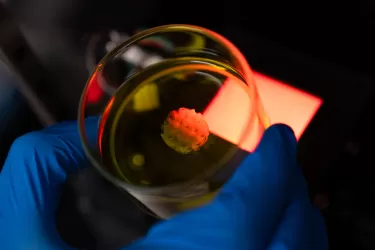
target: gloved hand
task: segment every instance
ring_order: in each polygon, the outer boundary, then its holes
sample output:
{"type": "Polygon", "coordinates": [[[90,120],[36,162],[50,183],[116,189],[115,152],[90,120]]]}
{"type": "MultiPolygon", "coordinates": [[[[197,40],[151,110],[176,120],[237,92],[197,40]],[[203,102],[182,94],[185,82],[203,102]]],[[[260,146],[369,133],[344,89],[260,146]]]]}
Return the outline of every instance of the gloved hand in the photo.
{"type": "MultiPolygon", "coordinates": [[[[305,249],[327,249],[327,240],[322,218],[309,202],[305,182],[295,162],[295,139],[291,131],[286,126],[279,125],[268,128],[257,151],[246,159],[232,178],[224,187],[216,199],[209,205],[177,215],[172,219],[156,225],[145,238],[126,248],[130,250],[147,249],[178,249],[248,249],[252,250],[277,249],[305,249]]],[[[76,123],[62,123],[37,132],[31,133],[20,138],[13,145],[0,176],[0,242],[2,249],[36,249],[41,250],[70,249],[59,237],[55,225],[55,213],[67,174],[77,171],[88,164],[81,147],[76,123]]],[[[92,118],[87,121],[90,126],[88,130],[89,138],[94,138],[96,133],[97,120],[92,118]]]]}
{"type": "Polygon", "coordinates": [[[256,151],[245,159],[230,180],[224,186],[214,201],[206,206],[179,214],[153,227],[145,238],[124,249],[129,250],[251,250],[324,250],[328,249],[326,230],[321,216],[309,201],[306,183],[296,162],[296,140],[292,131],[286,125],[274,125],[266,131],[256,151]]]}
{"type": "MultiPolygon", "coordinates": [[[[84,154],[77,128],[77,122],[63,122],[37,132],[33,132],[20,137],[13,143],[0,175],[0,249],[7,250],[39,250],[72,249],[62,241],[57,231],[55,223],[55,215],[64,183],[68,174],[78,171],[89,164],[84,154]]],[[[95,139],[98,123],[98,118],[86,118],[88,138],[95,139]]]]}

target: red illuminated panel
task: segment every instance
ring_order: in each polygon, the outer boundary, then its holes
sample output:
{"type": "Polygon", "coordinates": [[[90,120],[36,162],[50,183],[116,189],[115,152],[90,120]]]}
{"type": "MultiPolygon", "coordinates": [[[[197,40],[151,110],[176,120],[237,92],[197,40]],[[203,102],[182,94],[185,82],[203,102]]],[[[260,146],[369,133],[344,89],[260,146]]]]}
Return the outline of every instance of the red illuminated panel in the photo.
{"type": "MultiPolygon", "coordinates": [[[[210,128],[210,132],[226,140],[238,145],[246,124],[253,123],[249,133],[239,146],[240,147],[250,152],[254,150],[262,135],[263,131],[263,125],[260,120],[254,121],[250,121],[250,114],[253,109],[252,104],[242,85],[237,83],[230,79],[225,82],[220,90],[203,114],[210,128]]],[[[257,73],[255,73],[255,78],[260,97],[271,124],[282,123],[289,125],[294,131],[298,140],[322,103],[321,99],[283,83],[257,73]]]]}
{"type": "Polygon", "coordinates": [[[258,90],[262,100],[264,108],[270,119],[271,124],[282,123],[289,125],[294,131],[298,140],[322,104],[322,99],[307,93],[283,83],[258,73],[254,73],[258,90]]]}
{"type": "Polygon", "coordinates": [[[99,102],[102,97],[104,93],[100,86],[99,87],[98,81],[97,74],[95,74],[90,83],[89,87],[87,91],[87,100],[88,104],[95,104],[99,102]]]}
{"type": "Polygon", "coordinates": [[[251,104],[249,96],[241,83],[239,84],[231,79],[226,81],[225,81],[219,91],[203,113],[203,115],[207,123],[211,133],[216,135],[234,144],[238,144],[240,140],[246,124],[248,124],[250,120],[251,108],[251,104]]]}

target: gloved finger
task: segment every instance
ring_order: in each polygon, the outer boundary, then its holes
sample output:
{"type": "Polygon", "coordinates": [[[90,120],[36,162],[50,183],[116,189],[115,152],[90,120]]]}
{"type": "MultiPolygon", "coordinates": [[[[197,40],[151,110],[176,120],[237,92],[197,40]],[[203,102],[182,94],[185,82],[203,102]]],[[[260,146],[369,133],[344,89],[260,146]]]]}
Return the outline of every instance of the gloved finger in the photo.
{"type": "MultiPolygon", "coordinates": [[[[78,125],[77,121],[65,121],[63,122],[57,123],[46,128],[40,131],[46,134],[60,137],[67,141],[71,141],[75,144],[80,140],[79,133],[77,137],[78,129],[78,125]]],[[[97,143],[98,129],[100,117],[96,116],[93,116],[85,119],[84,128],[85,133],[90,146],[95,146],[97,143]]]]}
{"type": "MultiPolygon", "coordinates": [[[[39,131],[29,133],[17,139],[13,144],[10,150],[1,174],[1,182],[8,182],[2,185],[8,186],[7,195],[13,200],[12,204],[14,212],[27,208],[30,212],[20,211],[20,215],[24,215],[30,213],[34,210],[40,213],[54,212],[54,208],[57,206],[61,191],[68,174],[79,170],[87,166],[88,162],[83,149],[78,132],[77,122],[64,122],[39,131]]],[[[98,125],[98,118],[87,118],[87,127],[91,137],[95,138],[98,125]]]]}
{"type": "Polygon", "coordinates": [[[313,207],[312,210],[312,236],[311,245],[310,249],[315,250],[328,250],[329,246],[328,241],[328,236],[326,226],[323,218],[320,212],[317,208],[313,207]]]}
{"type": "Polygon", "coordinates": [[[292,130],[285,125],[274,125],[265,131],[264,135],[260,143],[255,152],[247,157],[242,163],[229,181],[224,186],[214,202],[233,214],[233,218],[238,218],[249,236],[251,245],[257,249],[264,249],[269,242],[291,198],[290,188],[297,168],[296,159],[296,139],[292,130]]]}
{"type": "Polygon", "coordinates": [[[309,250],[311,245],[311,224],[312,222],[310,205],[308,199],[301,198],[294,201],[287,209],[285,215],[280,224],[273,239],[272,240],[267,250],[297,250],[304,249],[309,250]]]}
{"type": "Polygon", "coordinates": [[[292,181],[292,191],[291,189],[292,199],[286,210],[284,215],[268,248],[268,250],[288,250],[311,249],[311,236],[312,230],[311,226],[313,222],[312,219],[312,207],[308,195],[307,185],[303,177],[301,170],[297,169],[295,177],[292,181]]]}
{"type": "Polygon", "coordinates": [[[310,202],[307,196],[296,200],[289,206],[283,219],[271,243],[268,248],[268,250],[298,250],[302,249],[311,250],[328,250],[328,242],[326,230],[323,219],[319,212],[310,202]]]}

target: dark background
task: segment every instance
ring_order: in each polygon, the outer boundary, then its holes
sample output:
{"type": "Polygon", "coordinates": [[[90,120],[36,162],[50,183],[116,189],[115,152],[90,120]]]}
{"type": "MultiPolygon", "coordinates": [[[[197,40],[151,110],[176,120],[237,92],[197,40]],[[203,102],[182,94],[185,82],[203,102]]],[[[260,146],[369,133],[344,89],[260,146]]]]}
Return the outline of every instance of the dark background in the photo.
{"type": "MultiPolygon", "coordinates": [[[[375,219],[372,198],[375,192],[372,170],[373,162],[372,152],[374,135],[372,118],[373,114],[375,39],[373,35],[375,28],[375,2],[369,1],[329,2],[317,1],[300,3],[234,0],[226,2],[200,1],[195,0],[183,2],[140,0],[135,1],[41,0],[9,0],[6,4],[13,20],[2,26],[0,43],[6,56],[16,72],[24,76],[25,82],[42,102],[54,120],[75,119],[81,91],[88,76],[84,58],[88,37],[94,33],[109,29],[131,30],[137,27],[151,27],[162,24],[185,23],[203,26],[225,35],[244,53],[253,69],[289,83],[323,98],[324,104],[304,134],[298,146],[298,157],[309,183],[312,200],[318,195],[328,198],[329,204],[323,211],[329,231],[331,249],[339,249],[344,246],[359,249],[375,249],[372,237],[375,233],[375,219]]],[[[103,218],[90,225],[89,233],[79,241],[67,235],[75,244],[97,246],[115,246],[127,237],[122,234],[115,236],[93,228],[98,228],[108,216],[101,217],[96,214],[85,218],[103,218]]],[[[129,233],[129,239],[143,234],[151,222],[142,215],[138,217],[146,221],[143,227],[129,233]]],[[[111,206],[105,205],[97,198],[95,202],[98,211],[106,215],[111,206]]],[[[116,226],[128,228],[135,224],[127,218],[121,218],[124,223],[116,226]]],[[[48,116],[38,116],[48,125],[48,116]]],[[[77,228],[77,219],[71,219],[71,225],[77,228]]],[[[110,187],[106,186],[107,193],[116,193],[110,187]]],[[[0,19],[4,23],[5,13],[0,19]]],[[[113,223],[108,228],[116,228],[113,223]]],[[[72,190],[75,195],[80,192],[72,190]]]]}

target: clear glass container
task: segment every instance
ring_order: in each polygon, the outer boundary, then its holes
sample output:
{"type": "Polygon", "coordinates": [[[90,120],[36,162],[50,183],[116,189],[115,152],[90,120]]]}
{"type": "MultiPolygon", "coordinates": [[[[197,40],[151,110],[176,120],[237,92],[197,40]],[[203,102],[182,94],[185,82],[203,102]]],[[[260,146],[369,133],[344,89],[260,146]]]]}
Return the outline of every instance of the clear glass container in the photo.
{"type": "Polygon", "coordinates": [[[79,108],[79,129],[84,148],[93,165],[106,179],[135,197],[161,218],[167,218],[176,212],[201,205],[209,201],[231,175],[243,158],[255,149],[269,123],[258,94],[252,72],[245,58],[235,46],[222,36],[214,32],[200,27],[188,25],[166,25],[142,31],[115,48],[102,59],[90,77],[82,95],[79,108]],[[96,143],[90,143],[87,137],[85,119],[89,116],[99,116],[100,120],[97,130],[98,137],[96,143]],[[94,93],[99,93],[100,98],[89,98],[94,93]]]}

